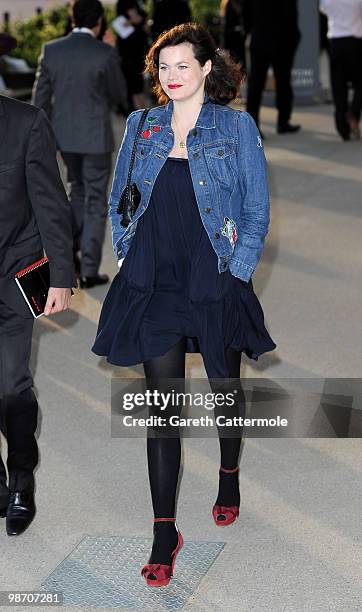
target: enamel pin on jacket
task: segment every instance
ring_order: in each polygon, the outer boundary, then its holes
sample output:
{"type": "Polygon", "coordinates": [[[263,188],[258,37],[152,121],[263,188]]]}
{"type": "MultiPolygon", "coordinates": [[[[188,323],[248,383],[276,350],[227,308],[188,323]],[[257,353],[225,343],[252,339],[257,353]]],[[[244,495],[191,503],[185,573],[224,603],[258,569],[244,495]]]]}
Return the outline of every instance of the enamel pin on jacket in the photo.
{"type": "MultiPolygon", "coordinates": [[[[254,121],[248,113],[232,109],[227,106],[212,103],[206,94],[196,125],[188,134],[186,143],[192,180],[200,215],[209,238],[218,258],[218,268],[219,274],[228,269],[233,275],[245,281],[249,280],[261,256],[269,224],[269,199],[266,161],[259,133],[254,121]]],[[[113,248],[118,261],[126,256],[136,231],[138,220],[147,208],[155,181],[173,146],[174,134],[171,125],[173,102],[169,101],[166,105],[153,108],[148,112],[148,122],[138,142],[132,178],[141,193],[141,202],[128,228],[121,227],[117,209],[121,193],[126,183],[134,137],[142,110],[135,111],[129,115],[122,143],[118,154],[109,201],[113,248]]]]}

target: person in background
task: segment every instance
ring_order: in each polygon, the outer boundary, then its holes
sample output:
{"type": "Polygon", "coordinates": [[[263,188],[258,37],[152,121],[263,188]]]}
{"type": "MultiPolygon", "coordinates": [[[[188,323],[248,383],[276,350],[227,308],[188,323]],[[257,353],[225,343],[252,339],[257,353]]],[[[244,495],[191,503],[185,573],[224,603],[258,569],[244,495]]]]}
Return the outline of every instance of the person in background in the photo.
{"type": "Polygon", "coordinates": [[[220,10],[220,12],[223,24],[223,47],[228,50],[233,58],[240,63],[241,67],[245,69],[245,37],[244,14],[243,10],[244,4],[244,0],[222,0],[220,10]]]}
{"type": "Polygon", "coordinates": [[[43,258],[44,249],[49,260],[50,276],[50,287],[44,312],[46,316],[67,309],[70,303],[72,287],[76,286],[72,253],[71,211],[58,169],[54,136],[44,112],[30,105],[4,96],[0,96],[0,251],[1,255],[0,268],[0,428],[7,440],[8,452],[7,459],[8,477],[3,462],[0,456],[0,517],[6,517],[6,531],[9,536],[19,535],[25,531],[35,516],[34,481],[34,471],[38,461],[38,448],[35,436],[37,425],[38,406],[37,399],[32,388],[33,382],[29,367],[34,318],[15,281],[15,274],[43,258]]]}
{"type": "Polygon", "coordinates": [[[46,44],[41,55],[33,90],[32,103],[45,110],[51,120],[58,146],[67,169],[69,192],[72,213],[75,262],[80,271],[80,287],[85,289],[106,283],[110,280],[106,274],[99,274],[107,215],[107,190],[111,168],[111,159],[114,143],[111,121],[110,105],[125,102],[127,87],[122,73],[118,54],[112,46],[97,39],[102,27],[103,7],[99,0],[78,0],[73,4],[72,11],[74,28],[69,35],[46,44]]]}
{"type": "Polygon", "coordinates": [[[6,90],[6,86],[5,82],[2,77],[2,76],[6,70],[6,64],[2,56],[6,56],[9,53],[16,47],[17,43],[16,39],[9,35],[5,33],[0,33],[0,92],[6,90]]]}
{"type": "Polygon", "coordinates": [[[9,53],[16,47],[17,43],[16,39],[9,35],[5,33],[0,33],[0,57],[9,53]]]}
{"type": "Polygon", "coordinates": [[[259,113],[263,91],[269,66],[273,67],[276,84],[276,105],[278,113],[277,126],[277,132],[281,134],[298,132],[300,125],[291,125],[290,120],[293,104],[293,92],[291,84],[291,75],[294,58],[300,39],[300,32],[298,26],[297,0],[245,0],[245,12],[246,30],[251,33],[250,58],[251,62],[247,96],[247,110],[253,117],[255,121],[259,126],[259,113]]]}
{"type": "Polygon", "coordinates": [[[171,28],[176,25],[192,21],[192,16],[188,1],[189,0],[154,0],[152,32],[152,39],[154,40],[164,31],[171,28]]]}
{"type": "Polygon", "coordinates": [[[343,140],[360,139],[361,135],[359,124],[361,115],[362,101],[362,0],[320,0],[320,10],[328,17],[328,29],[330,69],[332,93],[335,107],[335,122],[337,130],[343,140]],[[349,83],[353,89],[353,98],[349,108],[348,100],[349,83]]]}
{"type": "Polygon", "coordinates": [[[128,99],[130,111],[147,106],[144,92],[143,72],[144,70],[144,58],[148,48],[147,21],[147,14],[144,9],[142,3],[136,0],[118,0],[116,9],[117,11],[117,18],[112,24],[117,34],[117,48],[122,61],[122,69],[127,83],[128,95],[128,99]]]}

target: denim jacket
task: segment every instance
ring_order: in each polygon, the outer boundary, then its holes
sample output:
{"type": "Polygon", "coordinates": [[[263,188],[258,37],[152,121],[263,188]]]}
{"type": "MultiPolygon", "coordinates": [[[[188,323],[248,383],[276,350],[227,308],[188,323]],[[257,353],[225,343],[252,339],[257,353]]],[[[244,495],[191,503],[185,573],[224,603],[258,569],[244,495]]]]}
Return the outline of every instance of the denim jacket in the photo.
{"type": "MultiPolygon", "coordinates": [[[[219,274],[228,269],[232,274],[244,281],[249,280],[260,258],[269,224],[269,200],[266,161],[260,135],[252,117],[246,112],[235,110],[227,106],[212,103],[206,94],[196,125],[188,134],[186,142],[191,176],[201,219],[218,259],[219,274]]],[[[126,184],[134,138],[142,110],[133,111],[128,117],[122,143],[117,158],[109,202],[113,247],[118,261],[126,256],[136,231],[138,220],[147,208],[155,181],[173,146],[174,134],[171,125],[173,103],[171,99],[167,104],[150,109],[137,146],[132,178],[141,193],[141,201],[131,222],[126,229],[120,225],[121,217],[117,212],[120,196],[126,184]]]]}

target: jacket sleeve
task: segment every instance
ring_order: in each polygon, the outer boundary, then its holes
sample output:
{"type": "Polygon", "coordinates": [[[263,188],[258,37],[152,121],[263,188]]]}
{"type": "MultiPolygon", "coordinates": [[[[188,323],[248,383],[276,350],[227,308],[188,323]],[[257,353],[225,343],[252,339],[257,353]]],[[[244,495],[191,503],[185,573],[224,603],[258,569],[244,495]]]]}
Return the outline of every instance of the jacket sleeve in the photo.
{"type": "Polygon", "coordinates": [[[39,58],[37,71],[32,93],[32,104],[43,109],[49,118],[51,114],[52,98],[52,85],[46,59],[46,45],[45,45],[39,58]]]}
{"type": "Polygon", "coordinates": [[[118,53],[112,48],[110,53],[107,57],[105,68],[106,92],[108,98],[111,103],[118,104],[122,103],[126,105],[127,99],[127,86],[121,67],[120,59],[118,53]]]}
{"type": "Polygon", "coordinates": [[[261,256],[264,244],[265,237],[268,231],[270,215],[267,168],[261,137],[253,119],[247,112],[238,112],[238,127],[239,144],[238,151],[239,185],[242,197],[240,220],[238,227],[238,235],[234,250],[229,267],[231,273],[248,282],[261,256]]]}
{"type": "Polygon", "coordinates": [[[49,260],[50,272],[50,283],[52,287],[77,287],[74,271],[73,260],[73,245],[70,206],[62,183],[56,158],[56,150],[55,141],[50,124],[44,112],[39,110],[32,125],[28,141],[25,166],[27,189],[39,230],[44,250],[49,260]]]}
{"type": "Polygon", "coordinates": [[[113,177],[111,191],[109,198],[109,216],[111,221],[112,233],[112,242],[115,255],[119,260],[123,255],[119,252],[118,245],[121,236],[125,231],[120,225],[120,216],[117,212],[120,197],[124,188],[125,188],[129,169],[132,150],[137,127],[143,109],[132,112],[127,119],[124,133],[117,157],[113,177]]]}

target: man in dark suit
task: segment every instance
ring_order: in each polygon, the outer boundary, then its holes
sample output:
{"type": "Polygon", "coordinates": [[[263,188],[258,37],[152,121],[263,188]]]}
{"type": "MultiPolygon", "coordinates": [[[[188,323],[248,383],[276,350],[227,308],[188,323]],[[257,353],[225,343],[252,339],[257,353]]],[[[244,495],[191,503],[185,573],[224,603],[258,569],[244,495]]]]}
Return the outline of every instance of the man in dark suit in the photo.
{"type": "Polygon", "coordinates": [[[247,111],[251,114],[258,126],[259,120],[259,111],[269,65],[273,67],[276,84],[276,105],[278,111],[277,132],[281,134],[297,132],[301,126],[290,124],[293,101],[293,92],[291,84],[291,74],[295,54],[300,38],[300,32],[298,26],[297,0],[244,0],[244,17],[247,32],[251,32],[250,55],[251,66],[248,82],[247,105],[247,111]]]}
{"type": "Polygon", "coordinates": [[[49,123],[44,112],[28,104],[0,96],[0,338],[0,428],[7,439],[8,449],[8,479],[0,456],[0,516],[6,516],[7,535],[18,535],[27,528],[35,514],[33,473],[38,461],[38,449],[34,434],[37,426],[38,404],[32,388],[33,383],[29,368],[33,322],[33,316],[14,279],[15,273],[42,258],[44,248],[49,260],[50,272],[50,286],[45,311],[46,315],[64,310],[69,306],[72,286],[76,286],[72,253],[71,212],[58,169],[54,137],[49,123]]]}
{"type": "Polygon", "coordinates": [[[46,44],[40,60],[33,92],[33,103],[45,110],[51,120],[58,146],[67,167],[75,253],[81,251],[80,274],[80,285],[83,289],[108,282],[108,276],[99,274],[107,215],[107,189],[111,167],[111,156],[114,146],[109,104],[113,102],[117,104],[125,102],[127,93],[118,55],[112,46],[97,39],[102,24],[103,8],[99,0],[77,0],[73,6],[73,21],[76,26],[69,35],[46,44]]]}
{"type": "Polygon", "coordinates": [[[163,31],[185,22],[190,22],[192,18],[188,0],[154,0],[153,5],[153,13],[152,36],[154,41],[163,31]]]}

